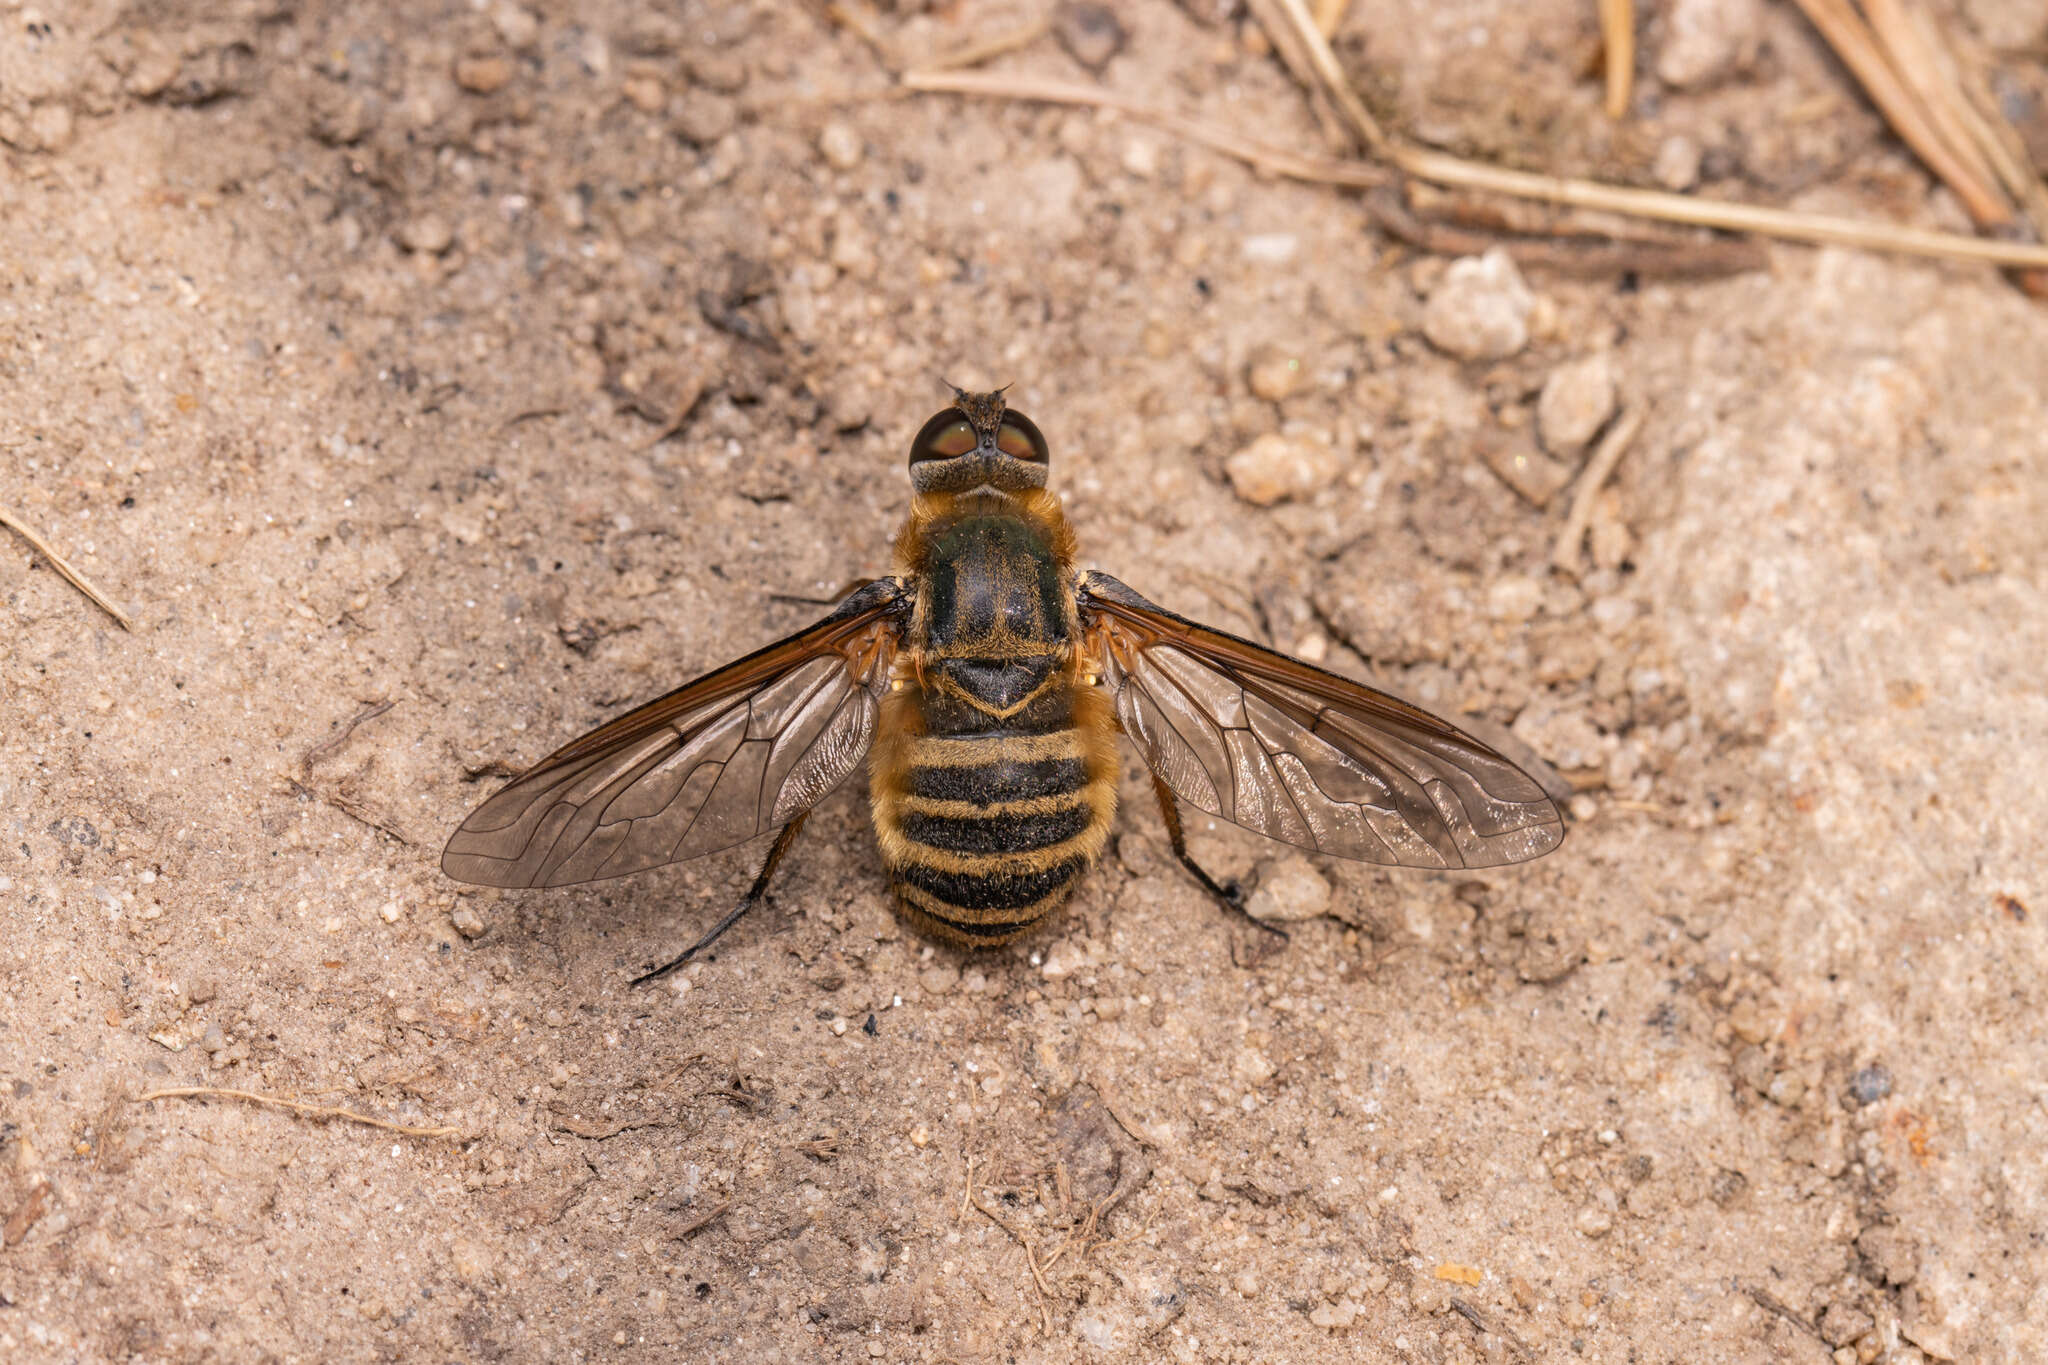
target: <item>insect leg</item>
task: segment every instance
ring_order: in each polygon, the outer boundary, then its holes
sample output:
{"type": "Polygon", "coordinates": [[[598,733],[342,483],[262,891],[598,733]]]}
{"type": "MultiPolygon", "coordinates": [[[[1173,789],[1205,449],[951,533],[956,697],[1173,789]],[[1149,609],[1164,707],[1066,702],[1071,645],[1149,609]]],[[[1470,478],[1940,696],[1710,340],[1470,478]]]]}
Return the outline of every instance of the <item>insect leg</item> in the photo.
{"type": "Polygon", "coordinates": [[[1193,859],[1186,848],[1183,830],[1174,796],[1163,780],[1154,773],[1152,781],[1174,854],[1180,862],[1225,909],[1257,928],[1285,940],[1290,937],[1286,932],[1251,915],[1246,908],[1244,890],[1234,881],[1219,883],[1193,859]]]}
{"type": "Polygon", "coordinates": [[[859,577],[851,580],[828,596],[816,597],[785,593],[768,593],[769,600],[788,603],[811,605],[836,605],[851,594],[878,581],[872,577],[859,577]]]}
{"type": "Polygon", "coordinates": [[[808,810],[784,826],[776,837],[755,880],[737,907],[730,911],[696,942],[674,959],[635,978],[630,984],[637,986],[659,978],[688,963],[700,952],[709,947],[764,897],[773,872],[795,840],[808,815],[808,810]]]}

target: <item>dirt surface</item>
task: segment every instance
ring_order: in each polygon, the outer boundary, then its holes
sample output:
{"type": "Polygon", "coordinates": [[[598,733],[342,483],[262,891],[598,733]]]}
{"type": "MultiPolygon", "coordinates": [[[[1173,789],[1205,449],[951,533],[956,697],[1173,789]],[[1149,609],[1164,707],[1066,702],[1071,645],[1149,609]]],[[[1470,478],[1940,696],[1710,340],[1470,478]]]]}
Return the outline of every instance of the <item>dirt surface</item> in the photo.
{"type": "MultiPolygon", "coordinates": [[[[1286,182],[1111,115],[949,98],[880,99],[888,69],[1014,27],[1041,5],[885,6],[870,43],[809,5],[0,1],[0,497],[135,612],[126,634],[10,536],[0,563],[0,1357],[19,1360],[2022,1360],[2048,1353],[2048,1169],[2043,1162],[2048,576],[2048,314],[1989,271],[1787,246],[1725,280],[1579,277],[1422,257],[1380,235],[1358,197],[1286,182]],[[1046,938],[980,958],[933,948],[893,924],[859,791],[824,803],[767,905],[671,984],[629,986],[733,903],[758,849],[569,892],[482,894],[438,875],[440,843],[495,782],[611,713],[800,626],[839,585],[887,566],[909,436],[943,399],[938,377],[1011,390],[1047,434],[1087,559],[1176,609],[1386,684],[1533,748],[1578,788],[1565,847],[1528,868],[1443,876],[1312,860],[1225,828],[1196,828],[1195,852],[1292,920],[1284,946],[1225,919],[1173,864],[1133,758],[1114,851],[1046,938]],[[1599,499],[1574,573],[1551,567],[1606,371],[1644,425],[1599,499]],[[234,1101],[136,1097],[186,1085],[236,1088],[457,1134],[415,1136],[234,1101]]],[[[1338,49],[1384,115],[1445,147],[1509,161],[1940,227],[1961,223],[1785,6],[1759,7],[1761,43],[1718,40],[1647,6],[1638,108],[1619,128],[1600,117],[1591,4],[1353,4],[1338,49]]],[[[1332,151],[1309,103],[1221,0],[1133,0],[1106,66],[1086,24],[999,58],[990,69],[1092,82],[1292,147],[1332,151]]],[[[2008,110],[2043,144],[2039,7],[1972,0],[1958,21],[1999,49],[2008,110]]]]}

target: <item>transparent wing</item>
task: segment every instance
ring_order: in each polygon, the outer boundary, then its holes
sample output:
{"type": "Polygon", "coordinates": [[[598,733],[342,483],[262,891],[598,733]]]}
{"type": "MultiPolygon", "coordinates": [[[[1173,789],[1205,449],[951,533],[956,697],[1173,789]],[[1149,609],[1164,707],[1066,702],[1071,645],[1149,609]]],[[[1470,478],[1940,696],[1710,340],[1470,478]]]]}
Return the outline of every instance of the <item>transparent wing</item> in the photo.
{"type": "Polygon", "coordinates": [[[1152,769],[1179,798],[1204,811],[1279,841],[1346,858],[1424,868],[1476,868],[1526,861],[1552,850],[1564,837],[1560,814],[1537,782],[1501,754],[1428,712],[1370,688],[1165,611],[1105,574],[1089,573],[1079,599],[1123,727],[1152,769]]]}
{"type": "Polygon", "coordinates": [[[863,761],[873,739],[879,694],[886,685],[897,636],[902,587],[895,579],[863,587],[817,625],[694,681],[572,742],[509,783],[470,814],[443,851],[442,871],[460,881],[503,887],[552,887],[619,876],[729,848],[785,824],[815,804],[863,761]]]}

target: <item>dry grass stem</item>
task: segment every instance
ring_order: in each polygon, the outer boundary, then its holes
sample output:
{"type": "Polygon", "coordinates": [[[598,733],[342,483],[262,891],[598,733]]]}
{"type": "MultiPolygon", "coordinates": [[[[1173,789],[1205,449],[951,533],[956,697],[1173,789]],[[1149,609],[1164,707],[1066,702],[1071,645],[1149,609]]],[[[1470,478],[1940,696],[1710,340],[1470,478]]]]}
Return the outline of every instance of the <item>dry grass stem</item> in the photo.
{"type": "Polygon", "coordinates": [[[301,774],[309,780],[315,765],[341,749],[359,726],[391,710],[396,704],[394,700],[384,700],[367,706],[346,722],[337,734],[308,748],[302,755],[300,761],[301,774]]]}
{"type": "Polygon", "coordinates": [[[1625,116],[1631,103],[1635,58],[1635,20],[1633,0],[1598,0],[1598,11],[1604,54],[1605,97],[1604,110],[1610,119],[1619,120],[1625,116]]]}
{"type": "Polygon", "coordinates": [[[1015,1241],[1025,1256],[1036,1292],[1041,1315],[1043,1333],[1049,1337],[1052,1331],[1048,1290],[1043,1277],[1044,1268],[1037,1256],[1035,1242],[1030,1237],[987,1206],[972,1187],[970,1166],[970,1182],[967,1193],[972,1206],[1002,1230],[1015,1241]]]}
{"type": "Polygon", "coordinates": [[[2011,206],[2000,194],[1999,178],[1980,143],[1967,126],[1968,105],[1953,75],[1930,42],[1924,15],[1899,0],[1864,0],[1869,22],[1903,81],[1918,98],[1932,125],[1949,151],[1968,168],[1970,174],[1994,206],[1999,217],[1979,222],[1989,226],[2002,226],[2012,220],[2011,206]]]}
{"type": "Polygon", "coordinates": [[[1327,90],[1316,77],[1310,51],[1303,41],[1294,15],[1289,13],[1283,0],[1245,0],[1247,10],[1269,42],[1282,64],[1306,92],[1310,112],[1328,142],[1340,150],[1350,150],[1354,144],[1352,135],[1341,125],[1348,122],[1332,105],[1327,90]]]}
{"type": "Polygon", "coordinates": [[[28,542],[32,549],[43,556],[72,585],[115,619],[124,629],[132,632],[134,628],[131,618],[79,571],[52,548],[48,542],[5,508],[0,508],[0,525],[5,525],[28,542]]]}
{"type": "Polygon", "coordinates": [[[686,1238],[701,1230],[730,1210],[734,1201],[730,1199],[726,1199],[672,1233],[671,1238],[677,1240],[686,1238]]]}
{"type": "Polygon", "coordinates": [[[1581,473],[1566,520],[1553,552],[1553,564],[1560,569],[1577,576],[1580,551],[1599,493],[1641,429],[1645,409],[1639,405],[1625,410],[1614,422],[1581,473]]]}
{"type": "Polygon", "coordinates": [[[904,74],[903,85],[913,90],[1108,108],[1157,126],[1184,139],[1238,159],[1268,173],[1309,182],[1359,188],[1385,185],[1393,178],[1391,172],[1361,160],[1303,156],[1094,87],[1006,73],[999,75],[971,72],[936,72],[922,69],[904,74]]]}
{"type": "Polygon", "coordinates": [[[823,12],[826,19],[852,33],[866,44],[888,70],[895,71],[899,65],[880,32],[873,8],[859,0],[834,0],[824,6],[823,12]]]}
{"type": "Polygon", "coordinates": [[[452,1126],[427,1127],[403,1125],[332,1106],[314,1105],[300,1101],[237,1089],[210,1087],[178,1087],[153,1090],[136,1097],[137,1102],[174,1098],[225,1098],[284,1109],[307,1117],[345,1120],[412,1137],[459,1137],[461,1130],[452,1126]]]}
{"type": "MultiPolygon", "coordinates": [[[[1988,166],[1982,175],[1942,132],[1942,127],[1929,102],[1918,97],[1924,86],[1935,83],[1923,70],[1916,81],[1905,73],[1911,61],[1859,15],[1847,0],[1794,0],[1861,84],[1902,140],[1956,193],[1975,222],[1993,226],[2011,221],[2010,208],[1990,182],[1988,166]]],[[[1881,0],[1870,7],[1874,18],[1883,7],[1881,0]]]]}
{"type": "Polygon", "coordinates": [[[933,57],[921,67],[927,71],[953,70],[976,66],[1003,54],[1029,46],[1047,34],[1050,29],[1049,17],[1041,17],[1011,30],[968,43],[950,52],[933,57]]]}
{"type": "MultiPolygon", "coordinates": [[[[1434,184],[1493,192],[1535,201],[1788,240],[2012,267],[2048,269],[2048,247],[1763,206],[1713,200],[1500,168],[1414,147],[1394,145],[1365,116],[1395,169],[1434,184]]],[[[1365,162],[1299,155],[1096,88],[1008,74],[915,71],[904,74],[903,84],[912,90],[1111,108],[1272,173],[1309,182],[1363,188],[1386,184],[1394,177],[1387,168],[1365,162]]]]}
{"type": "Polygon", "coordinates": [[[1922,14],[1917,16],[1922,32],[1946,72],[1963,94],[1959,114],[2002,184],[2020,205],[2036,236],[2048,233],[2048,185],[2033,167],[2032,159],[2022,135],[2004,115],[1983,76],[1985,63],[1977,52],[1961,50],[1922,14]]]}
{"type": "MultiPolygon", "coordinates": [[[[1518,227],[1496,222],[1470,225],[1457,221],[1457,212],[1429,209],[1427,218],[1411,211],[1396,189],[1389,187],[1368,192],[1364,202],[1376,225],[1392,239],[1427,253],[1450,256],[1478,255],[1499,246],[1519,264],[1583,278],[1610,278],[1626,274],[1663,279],[1714,279],[1768,267],[1768,252],[1756,238],[1708,236],[1654,238],[1638,223],[1625,233],[1600,233],[1558,222],[1541,227],[1518,227]]],[[[1411,189],[1423,188],[1422,182],[1411,182],[1411,189]]]]}
{"type": "Polygon", "coordinates": [[[1540,201],[1620,212],[1653,219],[1827,245],[1835,245],[2005,266],[2048,268],[2048,247],[1973,237],[1960,234],[1646,190],[1619,187],[1569,178],[1492,167],[1433,152],[1405,149],[1401,168],[1438,184],[1489,190],[1540,201]]]}
{"type": "Polygon", "coordinates": [[[1291,24],[1307,54],[1309,64],[1325,89],[1365,144],[1376,156],[1389,157],[1395,149],[1378,122],[1366,108],[1344,75],[1326,35],[1318,29],[1302,0],[1271,0],[1291,24]]]}
{"type": "Polygon", "coordinates": [[[1313,17],[1317,30],[1327,39],[1333,37],[1342,23],[1345,14],[1349,6],[1349,0],[1317,0],[1313,17]]]}

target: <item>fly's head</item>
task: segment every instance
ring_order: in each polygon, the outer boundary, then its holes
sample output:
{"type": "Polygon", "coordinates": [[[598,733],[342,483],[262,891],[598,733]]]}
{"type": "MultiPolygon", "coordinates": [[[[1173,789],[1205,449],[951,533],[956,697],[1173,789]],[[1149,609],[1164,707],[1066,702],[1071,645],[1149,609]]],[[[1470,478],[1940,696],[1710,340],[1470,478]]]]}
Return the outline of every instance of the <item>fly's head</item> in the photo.
{"type": "Polygon", "coordinates": [[[1046,487],[1049,459],[1045,438],[1027,416],[1006,408],[1002,390],[986,393],[968,393],[956,388],[954,404],[929,419],[914,438],[908,460],[913,487],[917,494],[990,492],[1011,495],[1046,487]]]}

